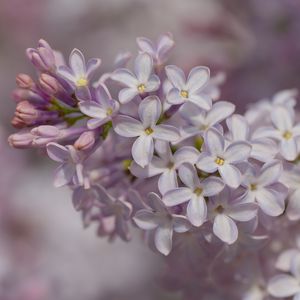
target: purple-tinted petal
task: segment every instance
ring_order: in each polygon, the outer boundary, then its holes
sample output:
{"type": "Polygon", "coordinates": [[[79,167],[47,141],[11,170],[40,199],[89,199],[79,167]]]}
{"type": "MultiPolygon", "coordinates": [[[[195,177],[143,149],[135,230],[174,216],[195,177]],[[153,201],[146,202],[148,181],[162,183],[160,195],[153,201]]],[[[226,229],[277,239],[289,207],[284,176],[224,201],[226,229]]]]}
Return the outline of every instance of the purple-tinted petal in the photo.
{"type": "Polygon", "coordinates": [[[206,83],[208,82],[210,75],[210,71],[207,67],[199,66],[198,67],[194,67],[190,72],[188,77],[186,85],[187,89],[190,93],[193,93],[203,88],[206,83]]]}
{"type": "Polygon", "coordinates": [[[164,141],[175,142],[180,138],[180,134],[178,129],[175,127],[174,126],[161,124],[162,125],[157,125],[153,128],[154,132],[153,133],[153,137],[156,139],[162,140],[164,141]]]}
{"type": "Polygon", "coordinates": [[[193,194],[190,188],[176,188],[174,189],[169,191],[164,194],[163,198],[163,202],[164,202],[166,206],[173,206],[184,203],[191,199],[191,198],[193,194]]]}
{"type": "Polygon", "coordinates": [[[197,106],[202,109],[206,111],[210,110],[212,106],[212,102],[211,97],[203,93],[198,93],[200,94],[193,94],[189,96],[189,101],[197,106]]]}
{"type": "Polygon", "coordinates": [[[158,227],[156,230],[154,237],[154,242],[156,247],[158,251],[164,255],[168,255],[171,251],[172,247],[172,243],[173,229],[171,223],[167,223],[163,225],[165,226],[158,227]]]}
{"type": "Polygon", "coordinates": [[[143,37],[138,37],[136,40],[138,46],[142,52],[145,52],[149,54],[153,57],[155,56],[155,49],[153,44],[151,40],[147,38],[143,37]]]}
{"type": "Polygon", "coordinates": [[[158,76],[154,74],[152,74],[147,82],[145,86],[145,92],[150,92],[158,90],[158,89],[160,85],[160,80],[158,76]]]}
{"type": "Polygon", "coordinates": [[[53,160],[57,162],[62,162],[67,161],[70,156],[69,152],[67,148],[59,144],[55,143],[48,143],[46,147],[48,156],[53,160]]]}
{"type": "Polygon", "coordinates": [[[225,163],[223,166],[219,166],[218,170],[222,178],[227,185],[232,188],[237,188],[240,184],[242,179],[240,171],[234,166],[230,164],[225,163]]]}
{"type": "Polygon", "coordinates": [[[110,107],[111,107],[111,96],[107,88],[104,84],[101,83],[100,85],[99,83],[95,89],[95,98],[96,102],[100,104],[106,109],[110,107]]]}
{"type": "Polygon", "coordinates": [[[107,116],[107,112],[98,104],[94,102],[88,101],[83,101],[79,103],[79,107],[82,113],[93,118],[102,119],[106,118],[107,116]]]}
{"type": "Polygon", "coordinates": [[[273,123],[276,128],[283,132],[292,130],[293,125],[293,117],[290,113],[288,109],[282,106],[277,106],[272,110],[271,117],[273,123]]]}
{"type": "Polygon", "coordinates": [[[153,61],[150,55],[146,53],[141,53],[143,54],[139,54],[135,60],[134,67],[135,73],[137,78],[140,83],[147,83],[150,76],[152,72],[153,65],[153,61]]]}
{"type": "Polygon", "coordinates": [[[272,190],[263,188],[259,190],[256,195],[256,199],[258,203],[258,204],[264,213],[268,215],[273,217],[278,216],[283,213],[285,207],[284,202],[284,201],[280,195],[280,194],[272,190]]]}
{"type": "Polygon", "coordinates": [[[225,158],[227,162],[232,163],[236,163],[244,161],[248,159],[250,155],[252,147],[251,146],[249,143],[241,141],[237,141],[239,142],[234,142],[227,147],[224,154],[224,158],[225,158]]]}
{"type": "Polygon", "coordinates": [[[69,64],[73,71],[77,78],[78,77],[85,77],[86,75],[86,71],[85,60],[83,55],[81,51],[75,48],[71,53],[69,59],[69,64]]]}
{"type": "Polygon", "coordinates": [[[158,140],[155,143],[155,149],[157,153],[166,163],[170,163],[173,159],[173,157],[172,152],[170,147],[169,142],[158,140]]]}
{"type": "Polygon", "coordinates": [[[299,253],[300,253],[298,249],[289,249],[282,252],[277,259],[275,267],[276,267],[276,269],[286,272],[289,272],[291,268],[291,263],[294,256],[295,258],[295,255],[299,255],[299,253]]]}
{"type": "Polygon", "coordinates": [[[299,189],[295,191],[289,198],[287,209],[287,211],[286,211],[288,219],[292,221],[296,221],[300,220],[300,191],[299,189]]]}
{"type": "Polygon", "coordinates": [[[235,223],[232,219],[227,216],[223,214],[218,214],[215,218],[213,225],[213,231],[216,236],[224,242],[228,244],[232,244],[237,240],[238,236],[238,231],[237,227],[235,223]]]}
{"type": "Polygon", "coordinates": [[[157,227],[159,224],[159,218],[155,216],[155,214],[151,211],[144,209],[139,211],[135,214],[135,215],[133,219],[137,225],[139,227],[144,230],[151,230],[157,228],[157,227]]]}
{"type": "Polygon", "coordinates": [[[158,183],[158,188],[161,194],[163,195],[168,191],[177,187],[178,187],[177,176],[176,171],[172,169],[167,169],[167,170],[163,172],[159,178],[158,183]]]}
{"type": "Polygon", "coordinates": [[[224,183],[220,178],[213,176],[211,176],[203,180],[201,184],[203,188],[203,196],[207,196],[209,197],[215,195],[216,195],[222,191],[224,187],[224,183]]]}
{"type": "Polygon", "coordinates": [[[191,163],[192,164],[196,164],[196,163],[198,160],[200,153],[196,148],[189,146],[186,146],[179,148],[174,154],[173,156],[176,167],[179,167],[182,163],[187,162],[191,163]]]}
{"type": "Polygon", "coordinates": [[[65,80],[71,84],[74,85],[76,81],[74,74],[70,68],[66,66],[60,66],[57,70],[58,75],[65,80]]]}
{"type": "Polygon", "coordinates": [[[273,159],[278,152],[278,148],[276,144],[273,140],[266,138],[260,140],[258,139],[251,142],[252,147],[251,156],[252,157],[258,160],[263,162],[267,162],[273,159]]]}
{"type": "Polygon", "coordinates": [[[282,170],[283,170],[281,161],[275,160],[274,161],[267,163],[262,167],[261,172],[259,176],[257,181],[260,185],[265,186],[270,185],[278,181],[278,180],[282,174],[282,170]]]}
{"type": "Polygon", "coordinates": [[[91,119],[87,121],[87,127],[92,130],[93,130],[101,126],[110,120],[110,118],[106,117],[102,119],[99,118],[99,119],[94,118],[96,119],[91,119]]]}
{"type": "Polygon", "coordinates": [[[140,103],[138,111],[139,117],[142,122],[145,129],[150,127],[151,128],[155,127],[154,126],[157,122],[160,117],[162,110],[162,106],[160,101],[158,97],[156,96],[149,96],[146,98],[140,103]]]}
{"type": "Polygon", "coordinates": [[[283,139],[280,144],[280,152],[285,159],[289,161],[291,161],[295,160],[298,154],[297,144],[295,139],[292,138],[287,140],[285,139],[283,139]]]}
{"type": "Polygon", "coordinates": [[[237,114],[235,114],[225,121],[230,131],[231,137],[233,141],[239,141],[248,140],[249,136],[249,126],[247,121],[245,117],[237,114]]]}
{"type": "Polygon", "coordinates": [[[138,164],[142,167],[144,167],[150,163],[152,159],[154,150],[154,145],[153,140],[151,136],[141,135],[141,136],[137,138],[132,147],[132,154],[133,158],[137,164],[138,164]]]}
{"type": "Polygon", "coordinates": [[[125,104],[129,102],[135,98],[138,94],[138,90],[134,87],[135,88],[129,87],[127,88],[121,89],[118,96],[120,103],[125,104]]]}
{"type": "Polygon", "coordinates": [[[155,176],[159,174],[161,174],[166,171],[167,168],[164,161],[163,160],[159,158],[154,156],[150,164],[146,166],[143,168],[134,162],[131,164],[130,169],[131,173],[135,176],[139,178],[147,178],[155,176]]]}
{"type": "Polygon", "coordinates": [[[211,128],[206,132],[205,139],[206,145],[209,151],[212,155],[217,155],[215,156],[221,155],[223,154],[224,146],[224,139],[220,132],[217,130],[213,128],[211,128]]]}
{"type": "Polygon", "coordinates": [[[101,59],[95,58],[93,58],[89,60],[88,61],[86,68],[86,74],[87,78],[91,78],[95,72],[99,67],[101,64],[101,59]]]}
{"type": "Polygon", "coordinates": [[[174,41],[172,35],[169,33],[165,34],[164,34],[159,37],[157,47],[157,54],[159,61],[160,64],[164,63],[167,59],[170,51],[173,47],[174,45],[174,41]]]}
{"type": "Polygon", "coordinates": [[[182,98],[180,94],[180,90],[177,89],[177,88],[173,88],[168,92],[167,97],[167,101],[168,103],[173,105],[177,105],[181,104],[185,101],[184,98],[182,98]]]}
{"type": "Polygon", "coordinates": [[[127,69],[123,68],[120,68],[113,72],[113,73],[110,78],[126,86],[131,87],[137,89],[137,87],[139,83],[136,77],[132,72],[127,69]]]}
{"type": "Polygon", "coordinates": [[[198,197],[194,194],[192,198],[189,202],[187,208],[187,217],[192,224],[197,227],[201,226],[206,220],[207,216],[207,206],[205,201],[203,197],[202,196],[198,197]]]}
{"type": "Polygon", "coordinates": [[[213,157],[209,154],[205,153],[201,153],[199,156],[198,160],[196,164],[197,168],[205,172],[211,173],[215,172],[218,168],[218,166],[215,161],[215,158],[213,157]]]}
{"type": "Polygon", "coordinates": [[[242,203],[240,204],[232,205],[228,210],[227,214],[233,219],[237,221],[246,222],[244,221],[249,221],[256,217],[257,213],[257,205],[253,203],[242,203]]]}
{"type": "Polygon", "coordinates": [[[165,67],[166,74],[169,80],[175,88],[176,87],[180,92],[180,90],[185,88],[186,83],[186,79],[184,73],[181,69],[174,65],[170,65],[165,67]]]}
{"type": "Polygon", "coordinates": [[[194,166],[189,163],[183,163],[179,168],[179,176],[182,182],[188,187],[192,190],[193,190],[197,187],[200,186],[200,181],[196,170],[194,166]]]}
{"type": "Polygon", "coordinates": [[[268,292],[273,296],[279,298],[285,297],[289,297],[294,295],[300,291],[300,287],[298,282],[293,276],[285,274],[282,274],[272,277],[268,284],[268,292]]]}
{"type": "Polygon", "coordinates": [[[71,182],[76,170],[75,171],[75,167],[73,164],[69,164],[65,163],[57,168],[54,179],[54,186],[57,187],[61,187],[71,182]]]}
{"type": "Polygon", "coordinates": [[[140,135],[143,133],[144,129],[141,123],[137,120],[128,116],[119,115],[114,119],[113,124],[114,129],[116,133],[122,136],[127,137],[135,137],[140,135]]]}
{"type": "Polygon", "coordinates": [[[155,193],[151,192],[150,194],[149,192],[147,199],[147,203],[154,211],[158,212],[162,212],[167,213],[168,211],[165,205],[159,196],[155,193]]]}
{"type": "Polygon", "coordinates": [[[212,125],[211,126],[216,124],[224,120],[230,116],[234,111],[235,109],[235,105],[229,102],[223,101],[218,101],[218,102],[214,104],[207,114],[206,120],[208,124],[212,125]]]}
{"type": "Polygon", "coordinates": [[[186,217],[179,215],[174,215],[173,218],[172,223],[174,231],[180,233],[186,232],[191,228],[191,224],[189,222],[186,218],[186,217]]]}

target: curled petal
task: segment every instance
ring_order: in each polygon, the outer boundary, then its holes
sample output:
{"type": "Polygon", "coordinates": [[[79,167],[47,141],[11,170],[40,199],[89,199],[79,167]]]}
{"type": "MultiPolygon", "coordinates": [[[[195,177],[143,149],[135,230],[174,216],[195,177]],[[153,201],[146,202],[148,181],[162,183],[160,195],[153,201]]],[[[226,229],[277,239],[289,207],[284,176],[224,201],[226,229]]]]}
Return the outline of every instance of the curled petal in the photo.
{"type": "Polygon", "coordinates": [[[95,72],[99,67],[101,64],[101,59],[95,58],[93,58],[88,61],[87,65],[86,69],[87,67],[86,74],[87,78],[88,78],[92,77],[95,72]]]}
{"type": "Polygon", "coordinates": [[[212,105],[212,101],[210,97],[210,96],[207,95],[203,93],[199,93],[197,94],[193,94],[189,97],[189,101],[193,104],[202,109],[206,111],[208,111],[211,109],[212,105]]]}
{"type": "Polygon", "coordinates": [[[86,71],[85,60],[84,56],[81,51],[77,49],[73,49],[73,50],[70,55],[69,60],[70,67],[71,67],[73,71],[76,76],[84,76],[86,75],[86,71]]]}
{"type": "Polygon", "coordinates": [[[146,92],[152,92],[158,90],[158,89],[160,85],[160,80],[158,76],[154,74],[152,74],[146,84],[145,91],[146,92]]]}
{"type": "Polygon", "coordinates": [[[174,215],[173,218],[172,222],[174,231],[180,233],[186,232],[192,227],[186,218],[186,217],[179,215],[174,215]]]}
{"type": "Polygon", "coordinates": [[[67,148],[59,144],[55,143],[48,143],[46,149],[47,147],[47,153],[49,157],[53,160],[57,162],[62,162],[67,161],[70,156],[69,152],[67,148]]]}
{"type": "Polygon", "coordinates": [[[139,227],[144,230],[151,230],[157,228],[157,227],[159,224],[159,220],[152,211],[146,210],[147,209],[142,209],[136,213],[133,219],[137,225],[139,227]]]}

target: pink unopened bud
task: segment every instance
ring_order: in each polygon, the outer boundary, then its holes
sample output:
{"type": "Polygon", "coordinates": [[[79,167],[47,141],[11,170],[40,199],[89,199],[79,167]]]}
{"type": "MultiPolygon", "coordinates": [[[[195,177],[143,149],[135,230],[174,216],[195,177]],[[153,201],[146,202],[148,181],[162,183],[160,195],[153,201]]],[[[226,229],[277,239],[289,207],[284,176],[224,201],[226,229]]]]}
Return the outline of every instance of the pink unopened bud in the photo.
{"type": "Polygon", "coordinates": [[[15,118],[12,121],[12,125],[18,128],[20,128],[33,124],[37,119],[39,115],[38,111],[32,104],[27,101],[22,101],[20,102],[19,102],[16,108],[15,114],[15,118]]]}
{"type": "Polygon", "coordinates": [[[33,135],[43,137],[56,137],[60,134],[60,130],[57,127],[49,125],[42,125],[32,129],[31,132],[33,135]]]}
{"type": "Polygon", "coordinates": [[[27,148],[31,146],[32,146],[33,137],[31,133],[29,132],[22,132],[14,134],[13,134],[9,136],[8,141],[9,145],[16,148],[27,148]]]}
{"type": "Polygon", "coordinates": [[[28,89],[34,86],[34,82],[30,76],[26,74],[21,73],[17,75],[16,80],[16,84],[21,88],[28,89]]]}
{"type": "Polygon", "coordinates": [[[78,150],[87,150],[91,148],[94,145],[95,141],[95,135],[93,131],[85,131],[87,132],[83,132],[76,141],[75,140],[74,147],[78,150]]]}
{"type": "Polygon", "coordinates": [[[45,73],[41,74],[41,75],[39,79],[39,82],[42,88],[47,94],[52,95],[56,94],[59,90],[59,84],[55,78],[45,73]]]}

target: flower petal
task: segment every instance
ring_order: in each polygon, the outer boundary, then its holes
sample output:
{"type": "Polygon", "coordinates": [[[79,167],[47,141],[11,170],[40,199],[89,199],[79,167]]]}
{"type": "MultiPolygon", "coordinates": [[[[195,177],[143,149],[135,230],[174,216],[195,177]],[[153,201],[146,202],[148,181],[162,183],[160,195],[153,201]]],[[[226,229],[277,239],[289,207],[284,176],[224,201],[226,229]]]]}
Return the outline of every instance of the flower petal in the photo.
{"type": "Polygon", "coordinates": [[[283,213],[285,207],[284,202],[280,194],[270,189],[269,189],[264,188],[259,190],[256,194],[256,199],[258,203],[258,204],[264,213],[270,216],[278,216],[283,213]]]}
{"type": "Polygon", "coordinates": [[[249,143],[241,141],[236,141],[238,142],[234,142],[227,147],[225,151],[224,156],[225,160],[230,163],[236,163],[244,161],[248,159],[250,155],[252,147],[251,146],[249,143]]]}
{"type": "Polygon", "coordinates": [[[282,164],[279,160],[275,160],[265,164],[264,165],[261,170],[260,174],[257,181],[260,184],[258,185],[265,186],[270,185],[278,181],[278,180],[282,174],[282,169],[283,171],[282,164]]]}
{"type": "Polygon", "coordinates": [[[174,231],[180,233],[187,232],[191,227],[191,225],[189,221],[188,221],[186,217],[179,215],[173,215],[173,219],[172,222],[174,231]]]}
{"type": "Polygon", "coordinates": [[[181,69],[174,65],[169,65],[165,67],[166,74],[169,80],[175,88],[176,87],[179,91],[184,88],[185,88],[186,83],[186,79],[184,73],[181,69]]]}
{"type": "Polygon", "coordinates": [[[174,105],[178,105],[184,103],[185,100],[181,97],[180,92],[181,91],[176,88],[173,88],[168,92],[167,97],[167,102],[170,104],[174,105]]]}
{"type": "Polygon", "coordinates": [[[226,120],[226,123],[230,131],[231,137],[233,141],[241,141],[248,140],[249,138],[249,125],[245,117],[237,114],[235,114],[230,117],[230,118],[226,120]]]}
{"type": "Polygon", "coordinates": [[[79,103],[79,107],[82,113],[93,118],[102,119],[106,118],[107,117],[107,113],[106,112],[98,103],[89,101],[82,101],[79,103]]]}
{"type": "Polygon", "coordinates": [[[115,81],[117,81],[122,84],[129,87],[136,88],[136,90],[139,83],[136,77],[132,72],[127,69],[123,68],[121,68],[116,70],[112,73],[111,78],[112,79],[115,81]]]}
{"type": "Polygon", "coordinates": [[[238,231],[237,227],[235,223],[232,219],[227,216],[223,214],[219,214],[215,217],[213,225],[213,230],[214,234],[224,242],[228,244],[232,244],[237,240],[238,236],[238,231]]]}
{"type": "Polygon", "coordinates": [[[229,102],[225,101],[219,101],[213,105],[211,109],[211,110],[208,111],[206,119],[207,123],[211,126],[215,125],[215,124],[219,123],[227,118],[233,113],[235,109],[235,105],[229,102]]]}
{"type": "Polygon", "coordinates": [[[150,163],[152,159],[154,150],[154,145],[153,140],[151,136],[146,136],[142,135],[137,138],[132,147],[132,154],[133,158],[137,164],[138,164],[142,167],[144,167],[150,163]]]}
{"type": "Polygon", "coordinates": [[[203,188],[203,196],[207,196],[209,197],[215,195],[219,193],[223,190],[224,186],[224,182],[219,178],[214,176],[210,176],[202,181],[201,184],[203,188]]]}
{"type": "Polygon", "coordinates": [[[242,179],[240,171],[234,166],[230,164],[225,163],[223,166],[219,166],[219,168],[218,169],[222,178],[227,185],[232,188],[237,188],[240,184],[242,179]]]}
{"type": "Polygon", "coordinates": [[[220,132],[217,130],[213,128],[211,128],[206,132],[205,139],[206,145],[209,151],[212,155],[217,155],[215,156],[221,155],[223,154],[224,146],[224,139],[220,132]]]}
{"type": "Polygon", "coordinates": [[[203,88],[204,86],[208,81],[210,76],[210,72],[209,68],[201,66],[197,66],[192,69],[189,74],[186,85],[187,86],[187,90],[191,93],[193,93],[203,88]]]}
{"type": "Polygon", "coordinates": [[[91,58],[93,59],[89,59],[86,67],[86,74],[87,78],[91,78],[95,72],[99,67],[101,64],[101,59],[95,58],[91,58]]]}
{"type": "Polygon", "coordinates": [[[143,37],[138,37],[136,40],[138,46],[142,52],[145,52],[153,56],[155,55],[155,48],[151,40],[147,38],[143,37]]]}
{"type": "Polygon", "coordinates": [[[137,120],[131,117],[127,116],[119,115],[114,119],[113,124],[114,129],[116,133],[122,136],[127,137],[135,137],[140,135],[143,133],[144,129],[141,123],[137,120]]]}
{"type": "Polygon", "coordinates": [[[267,288],[269,293],[273,296],[278,298],[285,297],[289,297],[294,295],[300,291],[300,287],[298,282],[295,278],[290,275],[284,274],[274,276],[269,282],[267,288]]]}
{"type": "Polygon", "coordinates": [[[288,219],[292,221],[296,221],[300,220],[300,189],[299,189],[292,193],[292,194],[289,198],[287,209],[287,215],[288,219]]]}
{"type": "Polygon", "coordinates": [[[257,205],[254,203],[242,203],[240,204],[232,205],[228,210],[227,214],[233,219],[237,221],[246,222],[244,221],[249,221],[256,217],[257,215],[257,205]]]}
{"type": "Polygon", "coordinates": [[[157,227],[159,224],[159,218],[151,211],[144,209],[142,209],[136,213],[133,219],[137,226],[144,230],[151,230],[157,228],[157,227]]]}
{"type": "Polygon", "coordinates": [[[283,106],[278,106],[274,108],[271,113],[271,119],[273,123],[276,128],[283,132],[292,130],[293,124],[293,117],[290,113],[288,109],[283,106]]]}
{"type": "Polygon", "coordinates": [[[289,161],[295,160],[298,154],[297,144],[295,139],[292,138],[288,140],[284,139],[283,139],[280,144],[280,152],[285,159],[289,161]]]}
{"type": "Polygon", "coordinates": [[[130,87],[120,90],[118,97],[120,102],[120,103],[125,104],[129,102],[135,98],[138,94],[138,90],[134,87],[130,87]]]}
{"type": "Polygon", "coordinates": [[[141,83],[145,84],[147,83],[152,71],[153,65],[153,61],[151,56],[147,53],[140,53],[135,60],[134,65],[134,70],[137,78],[140,84],[141,83]]]}
{"type": "Polygon", "coordinates": [[[55,173],[54,184],[55,187],[61,187],[71,182],[74,175],[76,171],[75,166],[76,165],[72,164],[65,163],[58,167],[55,173]]]}
{"type": "Polygon", "coordinates": [[[172,246],[173,229],[171,225],[171,224],[168,224],[168,223],[163,226],[157,228],[154,237],[154,242],[156,247],[159,252],[166,256],[171,252],[172,246]]]}
{"type": "Polygon", "coordinates": [[[207,216],[207,206],[205,201],[203,197],[202,196],[198,197],[194,194],[192,198],[189,202],[187,206],[187,217],[192,224],[197,227],[201,226],[206,220],[207,216]]]}
{"type": "Polygon", "coordinates": [[[179,168],[179,176],[182,182],[188,187],[192,190],[193,190],[197,187],[200,186],[200,181],[196,170],[194,166],[189,163],[183,163],[179,168]]]}
{"type": "Polygon", "coordinates": [[[75,48],[71,53],[69,59],[69,64],[73,71],[76,76],[86,76],[86,71],[85,60],[84,56],[81,51],[75,48]]]}
{"type": "Polygon", "coordinates": [[[176,171],[172,169],[168,169],[164,172],[163,172],[159,178],[158,183],[158,188],[161,194],[163,195],[168,191],[177,187],[178,187],[177,176],[176,171]]]}
{"type": "Polygon", "coordinates": [[[167,170],[167,165],[166,167],[165,161],[155,156],[152,159],[151,163],[143,168],[136,163],[134,161],[130,166],[130,170],[133,175],[139,178],[147,178],[155,176],[161,174],[167,170]]]}
{"type": "Polygon", "coordinates": [[[46,147],[48,156],[53,160],[57,162],[63,162],[67,160],[70,156],[69,152],[67,148],[59,144],[55,143],[48,143],[46,147]]]}
{"type": "Polygon", "coordinates": [[[215,172],[218,168],[218,166],[215,161],[215,157],[214,159],[210,154],[206,153],[200,153],[198,160],[196,164],[197,168],[205,172],[211,173],[215,172]]]}
{"type": "Polygon", "coordinates": [[[191,190],[188,188],[180,187],[182,188],[176,188],[171,190],[167,192],[163,195],[163,202],[164,202],[166,206],[175,206],[179,204],[181,204],[190,200],[193,194],[191,190]]]}
{"type": "Polygon", "coordinates": [[[138,111],[139,117],[142,122],[143,126],[145,129],[150,127],[151,129],[155,125],[160,117],[162,110],[162,106],[160,101],[158,97],[156,96],[149,96],[143,100],[139,105],[138,111]]]}
{"type": "Polygon", "coordinates": [[[203,93],[198,93],[200,94],[193,94],[188,97],[190,98],[188,98],[191,103],[196,105],[198,107],[206,111],[209,111],[212,107],[212,102],[211,97],[203,93]]]}
{"type": "Polygon", "coordinates": [[[186,162],[190,162],[192,164],[196,164],[197,161],[199,157],[200,153],[196,148],[189,146],[186,146],[179,148],[174,154],[173,156],[176,167],[179,167],[182,163],[186,162]]]}
{"type": "Polygon", "coordinates": [[[146,84],[145,91],[146,92],[150,92],[158,90],[158,89],[160,85],[160,80],[158,76],[154,74],[152,74],[149,78],[149,79],[146,84]]]}
{"type": "Polygon", "coordinates": [[[172,142],[176,142],[180,137],[180,135],[179,130],[175,127],[174,126],[161,124],[162,125],[158,125],[153,128],[154,132],[153,133],[153,137],[156,139],[172,142]]]}

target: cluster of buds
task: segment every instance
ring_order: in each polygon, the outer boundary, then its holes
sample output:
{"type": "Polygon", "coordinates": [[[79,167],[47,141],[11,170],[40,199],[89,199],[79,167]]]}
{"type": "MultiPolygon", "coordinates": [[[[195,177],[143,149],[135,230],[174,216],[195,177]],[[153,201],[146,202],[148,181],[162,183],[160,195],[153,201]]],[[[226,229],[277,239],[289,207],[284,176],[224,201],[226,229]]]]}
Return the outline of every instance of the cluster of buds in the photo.
{"type": "Polygon", "coordinates": [[[51,159],[59,164],[53,181],[56,187],[69,186],[73,193],[73,205],[80,212],[85,227],[96,222],[99,236],[107,237],[111,240],[118,237],[126,241],[130,240],[130,228],[135,227],[145,231],[145,240],[152,249],[166,256],[166,283],[183,291],[187,299],[199,299],[199,292],[206,299],[265,299],[295,296],[297,300],[300,294],[299,256],[294,249],[281,257],[282,270],[291,274],[277,275],[268,283],[278,265],[275,260],[277,254],[296,240],[297,224],[300,219],[300,125],[295,110],[297,92],[293,90],[280,91],[272,99],[261,101],[249,107],[244,115],[236,114],[234,104],[219,100],[222,74],[211,77],[209,67],[196,66],[187,74],[177,66],[166,64],[174,44],[171,34],[163,34],[156,43],[146,38],[136,38],[139,51],[133,62],[133,70],[127,67],[133,55],[127,52],[118,54],[113,69],[94,80],[102,60],[93,58],[87,61],[78,49],[74,49],[66,64],[62,54],[53,50],[45,40],[40,41],[37,49],[27,49],[27,55],[37,71],[38,80],[34,81],[30,76],[23,74],[17,76],[17,88],[13,94],[17,107],[12,124],[21,131],[9,136],[9,143],[16,148],[44,148],[51,159]],[[285,284],[292,287],[281,288],[285,284]]]}

